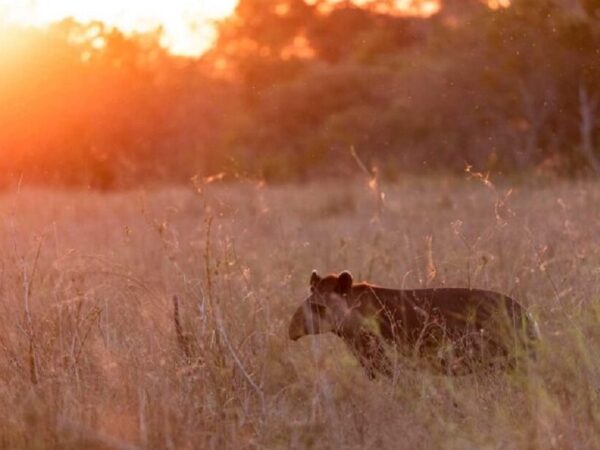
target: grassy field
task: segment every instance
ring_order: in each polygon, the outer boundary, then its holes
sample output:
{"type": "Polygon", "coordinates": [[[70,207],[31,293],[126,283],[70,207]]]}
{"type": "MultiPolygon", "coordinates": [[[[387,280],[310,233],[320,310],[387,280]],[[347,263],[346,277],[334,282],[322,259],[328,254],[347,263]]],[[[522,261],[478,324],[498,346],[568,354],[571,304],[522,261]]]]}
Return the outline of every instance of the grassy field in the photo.
{"type": "Polygon", "coordinates": [[[0,448],[37,449],[384,448],[421,449],[600,448],[600,184],[589,182],[493,185],[473,177],[469,180],[406,180],[380,188],[357,182],[272,187],[247,183],[107,194],[26,189],[0,195],[0,448]],[[396,381],[369,381],[341,341],[331,334],[289,342],[286,329],[292,313],[307,293],[312,268],[322,273],[350,269],[354,278],[392,287],[469,286],[498,290],[521,300],[538,320],[543,338],[538,356],[526,376],[506,373],[450,378],[408,371],[399,374],[396,381]],[[173,321],[173,295],[178,296],[190,357],[178,346],[173,321]]]}

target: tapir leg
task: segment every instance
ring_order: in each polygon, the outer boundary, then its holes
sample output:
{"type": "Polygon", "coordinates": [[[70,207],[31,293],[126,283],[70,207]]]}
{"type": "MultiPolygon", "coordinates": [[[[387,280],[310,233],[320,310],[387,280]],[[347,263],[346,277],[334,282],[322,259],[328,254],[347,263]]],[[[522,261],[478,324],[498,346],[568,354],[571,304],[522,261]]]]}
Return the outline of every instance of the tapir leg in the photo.
{"type": "Polygon", "coordinates": [[[385,353],[385,349],[380,338],[374,334],[369,332],[361,332],[347,343],[365,370],[369,379],[375,379],[378,373],[390,377],[392,376],[392,364],[385,353]]]}

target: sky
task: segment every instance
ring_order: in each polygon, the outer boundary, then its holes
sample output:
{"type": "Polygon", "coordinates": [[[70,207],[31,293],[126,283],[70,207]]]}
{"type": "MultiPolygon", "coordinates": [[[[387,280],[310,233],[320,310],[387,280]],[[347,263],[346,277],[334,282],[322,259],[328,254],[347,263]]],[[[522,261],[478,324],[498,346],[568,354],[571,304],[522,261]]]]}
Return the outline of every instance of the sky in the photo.
{"type": "MultiPolygon", "coordinates": [[[[137,31],[141,32],[153,30],[160,26],[163,30],[162,45],[169,49],[172,53],[189,56],[198,56],[210,47],[215,37],[215,30],[212,21],[226,17],[233,12],[238,0],[0,0],[0,28],[6,23],[24,25],[43,26],[70,17],[84,23],[91,21],[101,21],[110,26],[114,26],[127,33],[137,31]]],[[[437,4],[436,0],[421,0],[421,14],[429,14],[435,11],[437,4]]],[[[397,8],[406,11],[410,8],[411,0],[394,0],[397,8]]],[[[357,4],[364,4],[369,0],[352,0],[357,4]]],[[[334,3],[342,0],[329,0],[334,3]]]]}
{"type": "Polygon", "coordinates": [[[228,16],[234,10],[237,0],[0,0],[0,27],[5,23],[38,26],[43,26],[70,16],[81,22],[100,20],[125,32],[146,31],[162,26],[164,31],[162,44],[176,54],[194,56],[200,54],[210,46],[214,38],[214,29],[210,21],[228,16]]]}

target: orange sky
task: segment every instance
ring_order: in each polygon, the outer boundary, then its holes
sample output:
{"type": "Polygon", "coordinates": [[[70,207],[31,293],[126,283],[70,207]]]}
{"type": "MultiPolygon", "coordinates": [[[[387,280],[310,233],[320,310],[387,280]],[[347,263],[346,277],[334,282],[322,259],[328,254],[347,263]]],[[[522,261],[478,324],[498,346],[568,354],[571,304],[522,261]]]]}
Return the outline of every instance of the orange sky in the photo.
{"type": "MultiPolygon", "coordinates": [[[[164,31],[162,44],[173,53],[192,56],[199,55],[211,45],[215,32],[210,20],[226,17],[233,11],[238,0],[0,0],[0,28],[7,23],[40,26],[69,17],[84,22],[99,20],[127,32],[152,30],[161,25],[164,31]]],[[[425,6],[421,13],[431,13],[435,11],[436,0],[429,0],[421,3],[425,6]]],[[[410,4],[410,0],[395,0],[399,8],[405,8],[410,4]]],[[[370,0],[354,0],[358,4],[367,2],[370,0]]],[[[341,0],[330,0],[334,2],[341,0]]]]}
{"type": "Polygon", "coordinates": [[[214,30],[210,23],[210,19],[219,19],[231,14],[238,0],[0,0],[0,26],[7,23],[40,26],[69,17],[72,17],[82,22],[98,20],[127,32],[136,31],[147,31],[162,26],[164,30],[163,44],[174,53],[186,55],[197,55],[203,52],[211,43],[214,37],[214,30]]]}

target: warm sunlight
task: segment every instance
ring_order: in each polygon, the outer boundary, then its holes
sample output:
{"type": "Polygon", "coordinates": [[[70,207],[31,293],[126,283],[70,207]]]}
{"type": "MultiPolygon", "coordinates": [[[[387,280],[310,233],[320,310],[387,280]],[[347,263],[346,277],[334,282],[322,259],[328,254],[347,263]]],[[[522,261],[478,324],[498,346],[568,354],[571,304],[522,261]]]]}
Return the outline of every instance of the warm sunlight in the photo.
{"type": "MultiPolygon", "coordinates": [[[[215,30],[210,21],[223,18],[231,14],[239,0],[127,0],[0,0],[0,24],[13,24],[41,26],[70,17],[84,23],[97,20],[118,28],[124,32],[147,31],[161,27],[163,31],[162,44],[174,54],[196,56],[204,52],[211,44],[215,37],[215,30]]],[[[408,13],[428,16],[437,11],[439,3],[435,0],[427,0],[416,2],[409,0],[396,0],[383,9],[379,4],[380,12],[389,13],[408,13]]],[[[369,0],[356,0],[352,3],[365,5],[369,0]]],[[[330,0],[329,4],[339,3],[339,0],[330,0]]]]}
{"type": "Polygon", "coordinates": [[[126,32],[151,30],[160,26],[164,31],[162,43],[174,53],[185,55],[197,55],[203,52],[211,43],[214,38],[214,29],[211,25],[211,20],[219,19],[231,14],[238,0],[173,0],[169,1],[159,0],[43,0],[0,0],[0,23],[19,24],[42,26],[71,16],[81,22],[99,20],[126,32]]]}
{"type": "MultiPolygon", "coordinates": [[[[404,15],[408,14],[410,15],[429,16],[435,13],[439,10],[439,0],[422,0],[418,1],[410,0],[391,0],[391,1],[378,4],[374,7],[375,11],[386,14],[404,15]]],[[[336,4],[342,3],[346,0],[329,0],[329,1],[320,5],[320,9],[326,11],[331,9],[336,4]]],[[[372,0],[353,0],[352,3],[365,7],[368,7],[373,4],[372,0]]],[[[318,0],[308,0],[307,3],[312,4],[316,4],[318,0]]]]}

